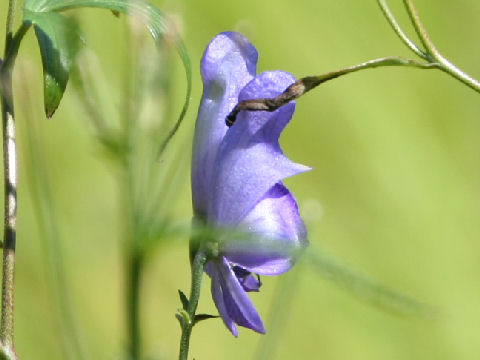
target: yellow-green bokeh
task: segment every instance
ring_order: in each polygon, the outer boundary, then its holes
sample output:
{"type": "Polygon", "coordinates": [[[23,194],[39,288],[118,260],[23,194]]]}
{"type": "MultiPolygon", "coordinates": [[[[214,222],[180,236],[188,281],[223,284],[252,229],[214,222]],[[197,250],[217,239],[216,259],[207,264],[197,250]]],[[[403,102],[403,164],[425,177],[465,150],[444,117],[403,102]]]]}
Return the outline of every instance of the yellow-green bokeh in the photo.
{"type": "MultiPolygon", "coordinates": [[[[435,312],[426,318],[397,316],[357,299],[317,273],[304,267],[298,275],[291,306],[280,313],[284,318],[275,359],[373,360],[388,359],[436,359],[477,360],[480,353],[480,241],[480,95],[440,71],[394,68],[364,71],[327,83],[297,101],[296,114],[280,139],[283,149],[292,160],[314,167],[312,171],[285,181],[296,198],[309,226],[310,241],[352,267],[429,305],[435,312]]],[[[21,359],[62,359],[61,346],[45,265],[45,256],[27,182],[24,162],[26,135],[34,122],[39,132],[58,216],[69,287],[81,341],[91,359],[120,359],[127,344],[124,315],[124,276],[121,212],[115,173],[100,146],[93,140],[91,123],[77,98],[79,94],[70,83],[58,111],[50,121],[44,118],[42,107],[41,62],[32,31],[20,48],[15,84],[20,158],[16,311],[16,348],[21,359]],[[27,111],[20,80],[26,76],[34,106],[27,111]]],[[[390,29],[375,1],[283,0],[252,1],[155,1],[159,7],[174,17],[189,50],[194,73],[191,106],[173,146],[188,154],[202,87],[199,72],[199,62],[205,46],[218,31],[241,30],[259,50],[259,71],[282,69],[299,77],[321,73],[387,55],[413,56],[390,29]]],[[[189,290],[188,244],[186,240],[157,248],[147,261],[142,287],[142,319],[144,350],[152,359],[176,359],[180,329],[173,315],[180,305],[176,289],[189,290]]],[[[417,0],[416,5],[434,42],[447,58],[474,76],[480,78],[480,2],[473,0],[453,2],[417,0]]],[[[106,11],[87,9],[70,13],[79,17],[87,39],[87,47],[97,54],[109,92],[104,94],[109,108],[120,109],[127,52],[125,22],[106,11]]],[[[235,340],[219,321],[209,319],[194,329],[191,352],[195,359],[252,359],[264,337],[243,329],[235,340]]],[[[175,221],[188,221],[191,216],[189,180],[187,174],[178,184],[179,197],[170,205],[175,221]]],[[[268,318],[279,279],[265,278],[263,292],[251,296],[264,320],[268,318]]],[[[176,109],[180,109],[185,83],[179,60],[173,70],[176,109]]],[[[206,279],[200,305],[200,312],[215,312],[206,279]]],[[[400,0],[391,0],[392,8],[413,37],[400,0]]],[[[0,20],[4,21],[7,4],[0,4],[0,20]]]]}

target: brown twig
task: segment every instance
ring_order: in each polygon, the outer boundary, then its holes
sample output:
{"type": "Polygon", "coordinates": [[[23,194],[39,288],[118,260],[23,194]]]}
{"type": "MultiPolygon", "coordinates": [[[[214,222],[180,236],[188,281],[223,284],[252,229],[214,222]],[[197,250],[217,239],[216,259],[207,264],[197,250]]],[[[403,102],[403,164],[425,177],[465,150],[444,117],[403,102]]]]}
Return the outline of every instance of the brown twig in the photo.
{"type": "Polygon", "coordinates": [[[229,127],[233,125],[239,112],[243,110],[252,111],[265,111],[272,112],[284,105],[298,98],[323,83],[341,76],[350,73],[365,69],[387,66],[406,66],[426,69],[438,67],[438,63],[424,63],[414,60],[397,57],[385,57],[372,60],[356,65],[316,76],[308,76],[300,79],[290,86],[282,93],[276,97],[272,98],[265,98],[246,100],[238,103],[226,118],[226,125],[229,127]]]}

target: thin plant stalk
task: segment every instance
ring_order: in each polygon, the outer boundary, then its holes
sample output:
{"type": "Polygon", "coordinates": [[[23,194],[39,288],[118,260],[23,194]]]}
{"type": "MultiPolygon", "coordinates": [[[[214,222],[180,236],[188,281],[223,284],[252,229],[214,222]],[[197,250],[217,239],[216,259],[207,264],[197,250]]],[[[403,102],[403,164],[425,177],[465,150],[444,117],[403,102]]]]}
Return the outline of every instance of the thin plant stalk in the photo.
{"type": "Polygon", "coordinates": [[[122,169],[124,180],[121,191],[124,195],[124,204],[126,212],[125,217],[127,224],[126,239],[126,243],[127,281],[126,295],[127,303],[127,321],[129,345],[129,353],[130,359],[135,360],[141,359],[140,305],[139,303],[140,299],[141,277],[143,266],[143,258],[140,250],[139,241],[138,223],[136,217],[135,202],[133,196],[133,177],[131,165],[127,159],[122,169]]]}
{"type": "Polygon", "coordinates": [[[434,61],[440,64],[439,69],[455,78],[479,93],[480,91],[480,82],[476,79],[467,74],[458,68],[443,56],[437,49],[431,40],[425,28],[422,23],[412,0],[404,0],[404,3],[413,25],[422,43],[425,47],[428,53],[434,61]]]}
{"type": "MultiPolygon", "coordinates": [[[[129,344],[129,353],[130,359],[135,360],[141,359],[141,342],[140,311],[139,306],[141,282],[141,277],[143,266],[143,257],[141,253],[139,224],[137,203],[135,197],[135,192],[134,171],[131,151],[121,152],[118,159],[121,164],[122,180],[120,189],[123,200],[125,223],[127,227],[125,237],[127,274],[127,292],[126,296],[127,302],[127,321],[129,344]]],[[[126,148],[130,147],[131,140],[128,134],[125,134],[124,139],[126,148]]],[[[126,119],[125,121],[127,132],[131,132],[132,125],[128,125],[130,120],[126,119]]]]}
{"type": "Polygon", "coordinates": [[[5,93],[11,92],[12,89],[11,78],[7,80],[3,77],[2,112],[3,147],[4,155],[4,192],[5,196],[4,209],[5,213],[4,224],[2,283],[1,324],[0,329],[0,342],[4,352],[16,359],[14,347],[14,289],[16,227],[16,216],[17,198],[16,194],[17,180],[17,162],[15,136],[15,122],[13,110],[13,106],[5,93]]]}
{"type": "MultiPolygon", "coordinates": [[[[139,131],[138,116],[138,104],[142,95],[138,85],[139,72],[138,59],[136,55],[137,51],[130,51],[126,59],[126,68],[129,69],[125,82],[124,100],[125,106],[124,115],[122,119],[122,138],[124,151],[117,153],[117,159],[121,165],[122,179],[120,191],[123,197],[125,222],[127,227],[125,242],[127,273],[126,303],[129,346],[129,355],[131,360],[140,360],[142,356],[142,347],[140,301],[141,283],[144,264],[144,258],[141,247],[143,233],[141,215],[141,204],[138,200],[138,196],[135,179],[139,176],[136,173],[134,151],[134,143],[139,131]]],[[[135,31],[127,27],[127,45],[130,49],[135,48],[138,44],[135,31]]]]}
{"type": "Polygon", "coordinates": [[[139,303],[140,299],[140,291],[142,267],[142,258],[138,251],[133,250],[130,254],[129,263],[128,262],[129,276],[127,306],[129,330],[129,354],[130,358],[136,360],[141,359],[141,350],[140,323],[139,319],[140,311],[139,313],[140,305],[139,303]]]}
{"type": "Polygon", "coordinates": [[[201,245],[194,257],[191,268],[191,290],[187,310],[182,312],[181,316],[182,320],[182,330],[180,344],[179,360],[187,360],[192,329],[195,324],[195,316],[199,298],[200,297],[201,283],[205,264],[207,260],[207,257],[202,245],[201,245]]]}
{"type": "Polygon", "coordinates": [[[386,0],[377,0],[378,3],[384,15],[394,31],[405,44],[408,48],[421,58],[428,60],[428,56],[426,52],[418,47],[405,33],[397,21],[387,4],[386,0]]]}
{"type": "MultiPolygon", "coordinates": [[[[124,108],[119,122],[120,130],[113,127],[99,109],[100,101],[87,86],[87,82],[91,82],[93,78],[82,71],[76,79],[78,88],[82,94],[81,98],[93,122],[98,140],[105,146],[113,160],[118,167],[118,192],[122,204],[121,222],[124,226],[123,238],[125,269],[125,310],[128,358],[132,360],[142,359],[141,292],[141,285],[146,255],[144,247],[151,228],[148,223],[158,211],[147,208],[147,202],[152,200],[152,192],[142,192],[144,187],[149,188],[145,183],[141,164],[147,160],[143,157],[139,163],[138,144],[139,139],[142,135],[139,118],[139,105],[144,95],[142,84],[139,80],[142,69],[139,63],[137,51],[129,51],[125,66],[128,73],[125,83],[123,99],[124,108]]],[[[136,34],[132,33],[127,36],[129,43],[125,46],[130,48],[139,46],[139,41],[131,38],[136,34]]],[[[140,146],[147,146],[150,142],[148,137],[144,143],[140,146]]],[[[150,165],[158,165],[153,156],[150,165]]]]}
{"type": "Polygon", "coordinates": [[[13,103],[13,95],[12,76],[13,62],[9,66],[7,57],[12,43],[15,12],[17,4],[17,0],[10,0],[9,3],[6,23],[5,60],[0,70],[2,119],[3,141],[4,191],[4,224],[2,282],[2,295],[0,329],[0,344],[3,355],[8,359],[16,359],[14,343],[14,289],[16,226],[17,200],[17,160],[15,134],[15,123],[13,103]]]}
{"type": "Polygon", "coordinates": [[[480,82],[476,79],[467,74],[461,70],[444,57],[438,50],[430,38],[420,18],[417,10],[412,0],[403,0],[403,1],[411,22],[424,49],[420,49],[414,42],[407,37],[388,6],[386,0],[376,0],[383,13],[395,32],[411,51],[421,58],[429,62],[438,64],[436,68],[450,75],[476,91],[480,93],[480,82]]]}
{"type": "Polygon", "coordinates": [[[239,112],[243,110],[254,111],[267,111],[271,112],[288,103],[302,96],[311,90],[324,83],[344,75],[362,70],[388,66],[404,66],[425,69],[430,69],[437,68],[438,64],[434,63],[426,63],[400,57],[396,56],[390,56],[371,60],[352,66],[329,72],[324,74],[313,76],[308,76],[300,79],[290,86],[282,93],[276,97],[272,98],[266,98],[246,100],[238,103],[226,118],[226,123],[229,127],[233,125],[239,112]]]}

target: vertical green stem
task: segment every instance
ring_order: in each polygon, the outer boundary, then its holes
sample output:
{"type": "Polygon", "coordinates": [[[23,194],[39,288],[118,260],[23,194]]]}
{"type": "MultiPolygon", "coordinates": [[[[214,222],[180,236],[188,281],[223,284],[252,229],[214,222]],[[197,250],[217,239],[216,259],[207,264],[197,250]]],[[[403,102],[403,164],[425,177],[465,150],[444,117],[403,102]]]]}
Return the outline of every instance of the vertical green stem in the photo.
{"type": "Polygon", "coordinates": [[[127,26],[126,47],[131,50],[125,60],[126,72],[124,94],[124,113],[121,117],[122,121],[122,139],[124,151],[119,154],[123,173],[123,187],[121,194],[124,198],[125,220],[128,228],[126,234],[127,286],[126,302],[127,330],[129,345],[129,360],[138,360],[142,359],[142,345],[140,313],[140,295],[143,264],[143,258],[140,246],[141,238],[139,221],[140,213],[135,189],[136,179],[134,166],[135,160],[133,146],[138,128],[136,120],[138,115],[138,103],[139,95],[136,91],[136,83],[139,71],[137,54],[138,48],[134,33],[127,26]]]}
{"type": "Polygon", "coordinates": [[[132,251],[129,266],[129,275],[130,282],[128,286],[128,299],[127,310],[128,312],[129,322],[130,355],[131,359],[137,360],[140,359],[140,355],[141,344],[139,324],[139,301],[140,287],[141,261],[140,257],[136,251],[132,251]]]}
{"type": "Polygon", "coordinates": [[[8,49],[9,45],[9,43],[11,40],[13,36],[13,31],[15,18],[16,6],[17,0],[9,0],[8,13],[7,12],[6,27],[6,40],[5,49],[8,49]]]}
{"type": "Polygon", "coordinates": [[[204,268],[207,258],[202,245],[196,253],[192,264],[191,275],[192,276],[191,283],[191,289],[188,307],[187,311],[188,319],[183,321],[180,347],[179,360],[187,360],[188,356],[190,338],[193,326],[194,326],[195,315],[200,295],[201,284],[204,268]]]}
{"type": "MultiPolygon", "coordinates": [[[[3,152],[4,164],[4,228],[2,282],[2,296],[0,330],[0,343],[3,354],[9,359],[16,359],[14,344],[14,281],[15,259],[16,224],[17,194],[16,195],[17,181],[17,162],[15,136],[15,127],[12,86],[12,66],[7,66],[3,65],[0,72],[2,95],[1,103],[2,107],[3,152]]],[[[10,0],[7,17],[6,26],[5,57],[7,57],[13,37],[13,30],[16,4],[16,0],[10,0]]]]}
{"type": "Polygon", "coordinates": [[[139,301],[140,297],[141,277],[143,260],[141,252],[139,248],[139,234],[135,208],[133,178],[131,165],[130,154],[126,153],[124,158],[123,169],[124,182],[121,191],[124,198],[125,219],[127,228],[126,231],[126,244],[127,279],[126,298],[127,326],[129,345],[129,359],[133,360],[137,360],[141,359],[140,313],[139,308],[140,306],[139,301]]]}
{"type": "Polygon", "coordinates": [[[2,283],[2,297],[1,310],[0,333],[0,342],[3,350],[14,355],[14,280],[15,258],[16,224],[16,209],[17,205],[16,186],[17,182],[16,175],[16,155],[15,132],[15,125],[11,92],[12,88],[11,74],[2,74],[2,118],[3,140],[4,166],[4,227],[2,283]]]}

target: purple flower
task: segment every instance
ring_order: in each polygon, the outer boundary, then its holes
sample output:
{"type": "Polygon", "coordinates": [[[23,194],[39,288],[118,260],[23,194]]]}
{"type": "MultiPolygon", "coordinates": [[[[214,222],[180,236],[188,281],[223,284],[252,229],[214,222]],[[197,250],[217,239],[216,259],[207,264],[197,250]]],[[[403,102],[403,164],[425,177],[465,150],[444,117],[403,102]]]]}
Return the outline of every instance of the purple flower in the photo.
{"type": "Polygon", "coordinates": [[[294,163],[284,156],[279,146],[278,138],[294,112],[295,103],[290,103],[273,112],[240,112],[234,125],[229,128],[225,125],[225,118],[237,103],[242,100],[277,96],[296,80],[292,75],[281,71],[265,72],[256,76],[257,51],[250,42],[238,33],[228,32],[217,35],[208,45],[201,62],[201,73],[203,80],[204,90],[196,124],[192,165],[192,184],[194,215],[209,225],[222,230],[218,239],[218,258],[208,260],[205,270],[212,279],[211,288],[213,299],[225,324],[234,336],[239,335],[235,323],[261,333],[265,332],[262,322],[246,292],[259,290],[261,284],[257,275],[277,275],[290,269],[294,262],[294,254],[308,244],[304,225],[299,215],[296,201],[281,181],[286,178],[311,169],[305,166],[294,163]]]}

